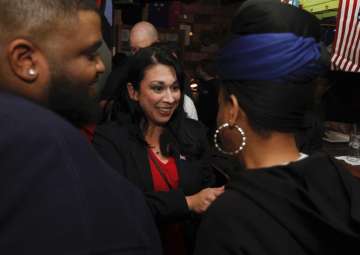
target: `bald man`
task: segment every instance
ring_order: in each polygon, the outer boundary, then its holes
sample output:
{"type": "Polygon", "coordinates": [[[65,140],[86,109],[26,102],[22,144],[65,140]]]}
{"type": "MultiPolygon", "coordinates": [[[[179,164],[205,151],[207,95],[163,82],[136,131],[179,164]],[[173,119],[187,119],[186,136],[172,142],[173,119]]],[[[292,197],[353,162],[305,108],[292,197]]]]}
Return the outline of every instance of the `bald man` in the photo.
{"type": "Polygon", "coordinates": [[[158,33],[155,27],[150,23],[145,21],[141,21],[141,22],[136,23],[133,27],[130,32],[130,45],[132,53],[135,54],[139,49],[151,46],[154,42],[159,42],[159,38],[158,33]]]}
{"type": "MultiPolygon", "coordinates": [[[[139,49],[143,48],[148,47],[154,43],[159,41],[158,33],[155,27],[150,23],[145,21],[141,21],[136,23],[130,31],[130,41],[131,51],[134,55],[139,49]]],[[[105,86],[103,90],[100,98],[102,102],[99,104],[106,106],[107,102],[114,99],[118,93],[117,88],[119,88],[119,84],[127,83],[126,82],[129,66],[129,58],[126,58],[121,65],[115,67],[108,78],[105,86]]]]}

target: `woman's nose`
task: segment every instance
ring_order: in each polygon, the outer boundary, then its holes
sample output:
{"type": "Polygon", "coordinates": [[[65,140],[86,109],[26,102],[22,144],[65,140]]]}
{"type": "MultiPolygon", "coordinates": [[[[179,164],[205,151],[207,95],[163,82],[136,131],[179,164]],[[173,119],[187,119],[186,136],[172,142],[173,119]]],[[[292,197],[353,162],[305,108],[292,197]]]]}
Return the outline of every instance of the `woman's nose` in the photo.
{"type": "Polygon", "coordinates": [[[168,88],[165,92],[164,99],[164,101],[171,103],[173,103],[175,101],[175,97],[173,92],[169,89],[168,88]]]}

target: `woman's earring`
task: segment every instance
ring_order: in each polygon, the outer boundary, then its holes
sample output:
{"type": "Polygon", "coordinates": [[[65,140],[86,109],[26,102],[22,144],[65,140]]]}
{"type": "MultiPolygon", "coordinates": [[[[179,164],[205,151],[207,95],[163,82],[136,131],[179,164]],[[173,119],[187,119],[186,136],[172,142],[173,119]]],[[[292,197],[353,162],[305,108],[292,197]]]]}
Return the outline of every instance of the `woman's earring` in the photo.
{"type": "Polygon", "coordinates": [[[227,155],[235,155],[239,153],[245,147],[246,143],[246,138],[245,133],[242,128],[241,128],[237,125],[236,124],[231,126],[230,125],[229,123],[224,123],[216,129],[214,136],[214,144],[217,150],[227,155]],[[241,134],[242,138],[242,142],[240,146],[234,151],[226,151],[220,147],[220,146],[218,143],[218,136],[220,132],[223,128],[228,128],[226,127],[233,128],[234,128],[241,134]]]}

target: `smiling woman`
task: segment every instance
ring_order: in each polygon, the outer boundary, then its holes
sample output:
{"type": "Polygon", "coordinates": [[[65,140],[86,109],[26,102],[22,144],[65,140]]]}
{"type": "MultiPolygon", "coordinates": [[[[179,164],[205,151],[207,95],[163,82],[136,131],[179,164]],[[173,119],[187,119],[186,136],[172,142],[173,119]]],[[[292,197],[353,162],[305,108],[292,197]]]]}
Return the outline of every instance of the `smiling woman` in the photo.
{"type": "Polygon", "coordinates": [[[195,223],[191,214],[200,214],[207,210],[208,206],[223,192],[223,187],[217,188],[209,188],[212,178],[204,163],[205,159],[208,155],[208,147],[206,133],[203,127],[199,122],[186,118],[183,108],[178,106],[183,104],[184,81],[181,68],[176,57],[170,52],[159,47],[150,47],[141,50],[135,54],[131,67],[127,86],[122,89],[121,97],[128,112],[124,120],[124,114],[118,115],[116,123],[108,123],[98,127],[95,133],[94,145],[104,159],[110,163],[115,170],[124,169],[121,173],[140,188],[146,196],[149,205],[158,224],[162,238],[164,250],[164,254],[188,254],[192,245],[186,242],[195,238],[183,233],[195,233],[195,223]]]}
{"type": "Polygon", "coordinates": [[[151,127],[154,127],[158,125],[166,124],[170,119],[179,104],[181,97],[181,93],[179,84],[176,78],[176,74],[174,68],[163,64],[155,64],[146,70],[144,78],[140,83],[140,87],[137,91],[132,83],[128,83],[128,89],[129,95],[133,101],[137,101],[144,112],[151,127]]]}

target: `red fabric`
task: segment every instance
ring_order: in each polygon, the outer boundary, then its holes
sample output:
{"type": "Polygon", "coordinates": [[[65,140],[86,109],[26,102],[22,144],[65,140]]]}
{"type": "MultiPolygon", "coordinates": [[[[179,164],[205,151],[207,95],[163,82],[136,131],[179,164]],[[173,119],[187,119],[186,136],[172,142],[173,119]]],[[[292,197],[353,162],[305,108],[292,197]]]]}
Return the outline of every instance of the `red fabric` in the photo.
{"type": "MultiPolygon", "coordinates": [[[[172,157],[169,158],[167,163],[164,163],[160,161],[155,153],[150,149],[149,148],[149,153],[151,153],[154,159],[155,159],[162,170],[164,174],[167,178],[173,189],[177,189],[179,184],[179,178],[175,159],[172,157]]],[[[149,154],[149,158],[151,173],[152,174],[153,186],[155,191],[169,191],[169,190],[168,186],[156,167],[154,163],[151,159],[149,154]]]]}
{"type": "MultiPolygon", "coordinates": [[[[179,185],[179,177],[175,159],[176,158],[170,157],[167,163],[164,163],[160,161],[155,153],[150,149],[148,150],[149,156],[149,160],[150,166],[153,182],[153,186],[155,191],[169,191],[169,188],[163,178],[160,174],[152,160],[150,154],[151,152],[153,159],[157,161],[158,165],[161,167],[162,171],[167,178],[172,188],[173,189],[177,189],[179,185]]],[[[184,237],[184,228],[183,224],[179,223],[175,223],[173,224],[164,224],[160,226],[160,234],[163,246],[163,255],[185,255],[187,254],[184,237]]]]}
{"type": "Polygon", "coordinates": [[[86,137],[89,142],[92,143],[94,136],[96,125],[97,124],[91,124],[87,125],[81,128],[80,131],[84,134],[85,134],[86,137]]]}
{"type": "Polygon", "coordinates": [[[331,61],[331,70],[338,70],[348,72],[360,72],[360,0],[340,0],[337,18],[337,24],[335,38],[333,44],[333,55],[331,61]]]}

